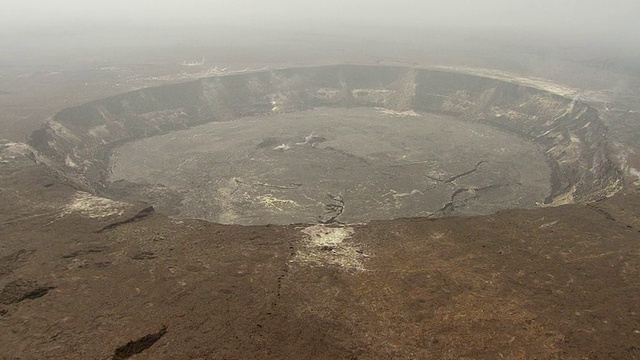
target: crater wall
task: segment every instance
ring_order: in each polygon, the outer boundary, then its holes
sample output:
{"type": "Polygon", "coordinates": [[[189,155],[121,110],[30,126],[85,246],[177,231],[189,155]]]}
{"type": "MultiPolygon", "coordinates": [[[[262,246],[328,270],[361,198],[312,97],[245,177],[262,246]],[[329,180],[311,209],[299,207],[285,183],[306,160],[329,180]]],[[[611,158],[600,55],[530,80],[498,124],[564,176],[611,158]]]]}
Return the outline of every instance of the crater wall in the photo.
{"type": "Polygon", "coordinates": [[[620,187],[621,175],[612,159],[606,135],[607,129],[600,120],[598,112],[587,104],[542,90],[494,79],[456,73],[414,68],[348,65],[284,69],[205,78],[189,82],[142,89],[62,110],[31,136],[30,144],[49,167],[74,186],[98,193],[104,188],[109,172],[109,155],[114,148],[127,142],[211,122],[232,120],[252,115],[299,111],[320,106],[339,107],[381,107],[399,111],[410,111],[447,114],[464,121],[484,123],[535,143],[546,156],[552,170],[552,189],[545,202],[551,204],[592,201],[615,193],[620,187]]]}

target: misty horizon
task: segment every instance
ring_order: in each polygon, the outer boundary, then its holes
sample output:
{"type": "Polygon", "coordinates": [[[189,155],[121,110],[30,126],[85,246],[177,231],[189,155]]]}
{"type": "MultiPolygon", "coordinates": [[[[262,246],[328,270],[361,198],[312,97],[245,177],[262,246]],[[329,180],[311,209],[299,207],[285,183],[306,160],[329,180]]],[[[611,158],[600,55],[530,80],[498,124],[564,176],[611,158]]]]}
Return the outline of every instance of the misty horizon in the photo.
{"type": "Polygon", "coordinates": [[[0,13],[0,25],[5,38],[21,36],[56,35],[78,32],[88,33],[111,32],[160,32],[178,28],[208,28],[224,26],[239,29],[294,31],[307,30],[332,32],[341,29],[356,32],[372,27],[435,29],[454,31],[492,30],[498,32],[505,30],[571,39],[591,38],[595,41],[611,41],[622,43],[637,43],[637,15],[640,11],[640,3],[621,0],[604,3],[597,1],[514,1],[500,0],[474,1],[464,0],[442,1],[367,1],[359,0],[346,2],[335,0],[319,2],[286,0],[273,3],[255,0],[235,1],[212,1],[190,0],[178,2],[144,0],[132,1],[117,0],[101,3],[73,0],[50,2],[39,0],[7,1],[0,13]]]}

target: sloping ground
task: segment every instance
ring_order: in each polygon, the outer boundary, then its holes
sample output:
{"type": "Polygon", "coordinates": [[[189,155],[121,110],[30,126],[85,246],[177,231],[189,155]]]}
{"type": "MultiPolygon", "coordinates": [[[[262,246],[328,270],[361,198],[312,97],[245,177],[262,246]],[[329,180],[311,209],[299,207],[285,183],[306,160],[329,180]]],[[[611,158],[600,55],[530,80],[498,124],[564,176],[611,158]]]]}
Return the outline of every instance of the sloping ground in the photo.
{"type": "Polygon", "coordinates": [[[214,121],[227,121],[251,115],[300,110],[319,106],[356,107],[376,106],[398,111],[415,111],[447,114],[465,121],[478,121],[517,135],[538,145],[545,154],[552,169],[552,190],[544,203],[553,204],[592,201],[614,193],[620,188],[621,175],[612,159],[606,128],[601,122],[597,111],[586,104],[543,90],[498,80],[471,75],[432,70],[395,67],[343,65],[276,70],[206,78],[191,82],[139,90],[63,110],[42,128],[33,133],[30,143],[36,150],[40,161],[45,162],[71,182],[91,192],[98,192],[105,186],[109,171],[108,159],[112,149],[126,142],[214,121]]]}
{"type": "Polygon", "coordinates": [[[471,358],[502,359],[630,359],[640,357],[640,248],[639,195],[620,195],[597,203],[505,212],[475,218],[413,219],[375,222],[365,225],[338,227],[311,225],[243,227],[218,225],[196,220],[177,221],[154,213],[143,204],[120,203],[78,191],[54,178],[45,166],[32,163],[30,149],[14,144],[4,144],[0,176],[0,358],[124,359],[128,358],[297,359],[471,358]]]}

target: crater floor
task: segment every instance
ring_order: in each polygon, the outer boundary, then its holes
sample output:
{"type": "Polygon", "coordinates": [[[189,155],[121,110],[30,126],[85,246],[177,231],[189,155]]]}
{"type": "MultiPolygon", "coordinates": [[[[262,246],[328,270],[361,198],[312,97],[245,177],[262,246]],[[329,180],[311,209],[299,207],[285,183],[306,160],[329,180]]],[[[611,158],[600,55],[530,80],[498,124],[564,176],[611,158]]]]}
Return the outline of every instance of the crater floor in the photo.
{"type": "Polygon", "coordinates": [[[450,117],[431,114],[401,113],[371,108],[317,108],[312,110],[243,118],[237,121],[213,123],[129,143],[115,150],[111,160],[111,185],[107,192],[111,197],[149,202],[162,212],[183,217],[201,218],[225,224],[281,224],[337,221],[350,223],[401,217],[486,214],[507,208],[529,208],[542,201],[550,190],[550,170],[541,151],[534,145],[518,137],[478,123],[462,122],[450,117]]]}

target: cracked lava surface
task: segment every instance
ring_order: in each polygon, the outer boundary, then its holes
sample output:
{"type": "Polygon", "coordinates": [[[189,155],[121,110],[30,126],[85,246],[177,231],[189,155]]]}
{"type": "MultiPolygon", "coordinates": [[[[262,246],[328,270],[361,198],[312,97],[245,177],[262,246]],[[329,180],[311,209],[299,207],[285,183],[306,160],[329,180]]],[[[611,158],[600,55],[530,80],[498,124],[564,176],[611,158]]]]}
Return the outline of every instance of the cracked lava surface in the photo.
{"type": "Polygon", "coordinates": [[[530,208],[544,201],[550,190],[550,171],[543,154],[535,145],[515,136],[478,123],[462,122],[443,115],[393,112],[374,108],[317,108],[312,110],[249,117],[229,122],[216,122],[128,143],[115,150],[111,159],[111,185],[107,192],[114,198],[146,201],[162,212],[176,216],[202,218],[220,223],[249,225],[268,224],[355,222],[402,217],[487,214],[505,208],[530,208]]]}

